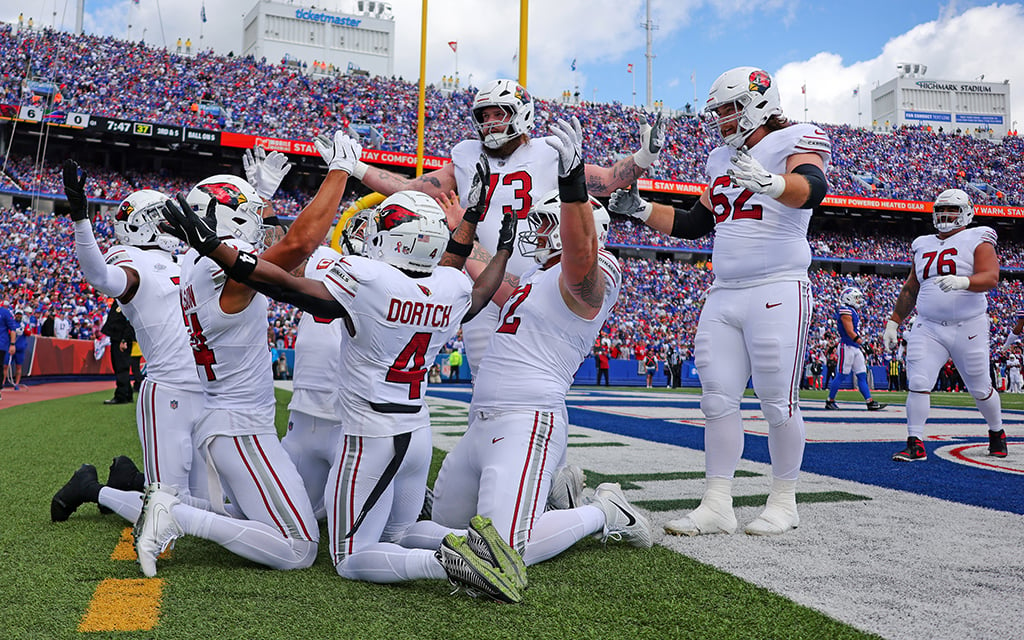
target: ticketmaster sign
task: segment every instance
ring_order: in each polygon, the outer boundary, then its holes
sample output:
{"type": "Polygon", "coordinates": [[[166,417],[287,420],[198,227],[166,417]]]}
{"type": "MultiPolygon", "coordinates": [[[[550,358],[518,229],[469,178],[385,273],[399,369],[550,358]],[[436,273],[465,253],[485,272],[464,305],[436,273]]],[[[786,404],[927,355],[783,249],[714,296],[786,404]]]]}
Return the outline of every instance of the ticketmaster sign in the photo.
{"type": "Polygon", "coordinates": [[[338,16],[320,12],[316,12],[305,9],[296,9],[295,14],[296,18],[303,20],[328,23],[340,26],[359,27],[362,20],[346,16],[338,16]]]}

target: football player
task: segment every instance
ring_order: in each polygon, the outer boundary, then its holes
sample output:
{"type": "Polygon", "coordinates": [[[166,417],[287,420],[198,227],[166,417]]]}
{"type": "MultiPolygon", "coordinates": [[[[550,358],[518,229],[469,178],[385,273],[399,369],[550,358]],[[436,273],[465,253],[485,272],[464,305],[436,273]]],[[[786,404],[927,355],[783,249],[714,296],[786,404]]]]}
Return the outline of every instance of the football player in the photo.
{"type": "Polygon", "coordinates": [[[706,489],[699,507],[682,518],[668,522],[664,529],[675,536],[733,532],[737,525],[732,505],[732,481],[745,444],[740,404],[749,377],[768,425],[772,480],[766,507],[744,530],[751,535],[779,535],[798,526],[795,492],[804,450],[804,425],[798,402],[799,381],[814,304],[808,274],[812,254],[806,235],[813,208],[821,203],[828,188],[825,171],[832,150],[827,134],[812,124],[790,123],[782,114],[778,88],[769,73],[753,67],[737,67],[724,73],[714,81],[701,116],[710,135],[721,141],[707,158],[706,171],[710,183],[689,211],[641,201],[635,187],[614,193],[608,205],[613,212],[633,216],[659,231],[678,237],[697,238],[715,230],[713,253],[715,280],[704,301],[695,338],[695,360],[702,386],[701,409],[705,417],[706,489]]]}
{"type": "MultiPolygon", "coordinates": [[[[530,137],[535,117],[535,104],[526,89],[513,80],[497,79],[487,83],[477,92],[471,108],[472,123],[478,135],[477,139],[461,141],[451,151],[452,162],[439,169],[416,178],[408,178],[379,168],[357,163],[354,176],[370,188],[386,195],[404,189],[415,189],[436,197],[457,192],[463,208],[469,206],[467,199],[477,160],[483,153],[490,159],[491,179],[486,209],[478,226],[478,245],[492,255],[495,250],[503,213],[511,209],[522,220],[541,197],[557,187],[558,169],[557,153],[540,139],[530,137]]],[[[609,168],[585,164],[585,173],[590,194],[607,197],[615,188],[627,186],[644,173],[657,158],[663,144],[666,123],[659,115],[649,121],[643,118],[640,127],[641,147],[609,168]]],[[[497,305],[491,305],[463,328],[466,360],[474,377],[491,335],[499,322],[497,305]]],[[[534,263],[515,249],[508,263],[506,276],[512,283],[534,263]]],[[[450,214],[448,221],[450,229],[459,223],[459,217],[450,214]]]]}
{"type": "Polygon", "coordinates": [[[116,242],[103,254],[98,247],[88,215],[85,188],[87,176],[72,159],[64,163],[63,180],[74,228],[75,251],[83,276],[98,292],[115,298],[135,330],[137,340],[147,363],[147,375],[142,383],[135,418],[143,454],[143,476],[127,456],[115,457],[106,486],[99,484],[95,467],[83,464],[51,500],[51,520],[64,521],[84,502],[95,502],[134,523],[142,510],[142,492],[147,482],[159,482],[175,489],[182,499],[203,498],[207,495],[206,471],[192,440],[192,428],[202,407],[202,389],[194,368],[181,366],[192,352],[178,309],[180,262],[172,252],[181,245],[176,238],[159,231],[160,207],[168,198],[153,190],[136,191],[121,202],[114,216],[113,226],[116,242]]]}
{"type": "Polygon", "coordinates": [[[557,555],[591,533],[623,540],[641,548],[652,545],[649,521],[627,501],[617,483],[599,484],[591,503],[570,509],[545,511],[554,474],[565,454],[569,434],[565,396],[583,359],[588,354],[619,293],[621,274],[617,259],[602,249],[609,222],[607,211],[589,201],[582,159],[582,130],[575,116],[571,122],[559,121],[547,143],[559,156],[558,189],[544,196],[528,213],[529,229],[520,234],[520,252],[534,260],[536,266],[522,277],[517,288],[503,298],[499,324],[478,369],[466,433],[445,458],[434,486],[433,518],[451,527],[464,526],[476,512],[490,518],[501,535],[531,565],[557,555]]]}
{"type": "Polygon", "coordinates": [[[840,341],[836,374],[832,379],[825,408],[831,410],[839,409],[835,399],[843,377],[851,374],[855,376],[857,387],[864,398],[869,412],[884,409],[887,405],[873,400],[867,378],[867,370],[864,355],[861,349],[862,337],[859,333],[859,309],[864,305],[864,294],[858,287],[845,287],[840,295],[840,305],[836,312],[836,321],[839,328],[840,341]]]}
{"type": "MultiPolygon", "coordinates": [[[[193,359],[205,394],[202,413],[192,433],[209,469],[212,511],[197,509],[185,503],[159,483],[148,485],[142,512],[135,526],[135,545],[142,571],[148,578],[156,574],[156,555],[184,533],[208,539],[243,557],[276,569],[297,569],[313,564],[320,532],[301,478],[278,439],[274,422],[276,406],[267,334],[267,298],[243,283],[228,278],[221,266],[191,248],[184,256],[181,276],[180,309],[190,336],[193,359]],[[229,517],[224,507],[225,496],[242,517],[229,517]]],[[[340,131],[331,138],[322,135],[313,143],[328,165],[328,173],[314,199],[300,213],[283,239],[262,253],[263,261],[291,271],[315,250],[329,230],[360,147],[340,131]]],[[[265,202],[246,181],[225,174],[204,179],[190,191],[184,206],[206,213],[215,237],[242,251],[260,252],[266,228],[260,212],[265,202]]]]}
{"type": "Polygon", "coordinates": [[[165,215],[177,235],[221,265],[228,275],[320,318],[342,318],[347,334],[341,345],[338,393],[343,442],[329,474],[325,499],[332,560],[340,577],[384,583],[426,578],[443,578],[478,589],[499,600],[518,603],[525,585],[525,568],[487,521],[477,520],[470,538],[480,544],[475,552],[467,538],[428,520],[416,522],[423,503],[432,450],[429,411],[425,401],[426,369],[463,320],[483,310],[501,282],[515,233],[516,217],[511,211],[504,214],[498,253],[474,284],[461,270],[470,249],[486,195],[487,161],[479,161],[469,209],[451,239],[443,211],[428,194],[403,190],[382,201],[366,229],[365,256],[345,256],[333,262],[322,281],[297,277],[219,241],[207,222],[188,210],[168,208],[165,215]]]}
{"type": "Polygon", "coordinates": [[[951,357],[988,426],[990,456],[1007,456],[1006,434],[1002,427],[1001,400],[992,385],[990,376],[989,327],[986,292],[998,285],[1000,267],[996,249],[997,233],[988,226],[968,227],[973,218],[973,207],[967,194],[959,189],[948,189],[939,194],[933,205],[933,224],[938,233],[920,236],[912,242],[913,266],[899,294],[883,334],[884,346],[891,351],[896,345],[899,325],[916,307],[918,316],[907,336],[907,358],[908,392],[906,404],[908,438],[906,448],[891,456],[896,461],[922,461],[928,457],[922,440],[930,408],[930,392],[940,370],[951,357]]]}

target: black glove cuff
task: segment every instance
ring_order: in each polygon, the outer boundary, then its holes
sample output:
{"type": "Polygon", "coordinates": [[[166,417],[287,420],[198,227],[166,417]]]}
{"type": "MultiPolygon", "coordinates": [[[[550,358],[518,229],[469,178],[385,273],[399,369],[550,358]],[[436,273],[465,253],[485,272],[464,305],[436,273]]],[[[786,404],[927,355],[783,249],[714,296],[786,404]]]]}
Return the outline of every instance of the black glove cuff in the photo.
{"type": "Polygon", "coordinates": [[[558,184],[560,200],[564,203],[581,202],[586,202],[588,199],[584,164],[580,163],[565,176],[560,176],[558,180],[558,184]]]}
{"type": "Polygon", "coordinates": [[[256,268],[259,259],[253,254],[239,251],[234,264],[229,267],[225,268],[225,273],[232,279],[238,282],[245,283],[256,268]]]}
{"type": "Polygon", "coordinates": [[[483,214],[483,207],[479,207],[471,206],[464,211],[463,220],[472,224],[478,224],[483,214]]]}
{"type": "Polygon", "coordinates": [[[274,215],[264,218],[263,219],[263,224],[269,226],[282,226],[278,216],[274,215]]]}
{"type": "Polygon", "coordinates": [[[473,246],[472,244],[461,243],[454,240],[455,239],[450,239],[447,245],[446,250],[447,252],[460,257],[468,257],[471,253],[473,246]]]}

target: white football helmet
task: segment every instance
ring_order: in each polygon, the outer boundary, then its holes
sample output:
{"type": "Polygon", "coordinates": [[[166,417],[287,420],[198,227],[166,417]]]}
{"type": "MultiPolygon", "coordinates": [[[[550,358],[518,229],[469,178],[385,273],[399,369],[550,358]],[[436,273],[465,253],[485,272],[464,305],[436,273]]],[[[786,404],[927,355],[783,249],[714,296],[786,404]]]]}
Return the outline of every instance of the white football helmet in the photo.
{"type": "Polygon", "coordinates": [[[949,189],[942,192],[937,198],[933,206],[933,225],[940,233],[944,233],[965,227],[972,221],[974,212],[972,204],[967,193],[959,189],[949,189]]]}
{"type": "Polygon", "coordinates": [[[161,205],[168,200],[167,196],[153,190],[143,189],[131,194],[121,202],[114,217],[113,228],[116,239],[119,244],[145,248],[156,247],[168,252],[173,251],[181,244],[174,236],[161,232],[158,226],[162,220],[161,205]]]}
{"type": "Polygon", "coordinates": [[[254,246],[258,251],[263,249],[267,226],[263,224],[262,211],[265,205],[263,199],[258,196],[254,187],[240,177],[224,174],[209,177],[199,182],[188,194],[187,201],[199,216],[205,216],[210,199],[216,200],[217,235],[221,238],[237,238],[254,246]]]}
{"type": "Polygon", "coordinates": [[[844,288],[840,295],[840,302],[842,305],[857,309],[861,308],[865,302],[863,292],[858,288],[853,286],[844,288]]]}
{"type": "Polygon", "coordinates": [[[369,222],[375,211],[372,207],[355,212],[345,223],[339,241],[342,255],[364,255],[369,222]]]}
{"type": "Polygon", "coordinates": [[[530,95],[523,86],[510,79],[499,79],[488,82],[476,95],[471,111],[474,125],[484,146],[490,149],[497,149],[510,140],[527,133],[532,129],[534,121],[534,104],[530,95]],[[498,107],[505,113],[504,120],[499,123],[485,123],[482,118],[482,112],[485,107],[498,107]]]}
{"type": "Polygon", "coordinates": [[[752,67],[738,67],[725,72],[719,76],[712,85],[701,118],[705,128],[712,137],[734,148],[739,148],[745,144],[748,137],[759,127],[767,122],[770,116],[782,113],[780,95],[771,76],[765,71],[752,67]],[[733,102],[736,109],[734,113],[718,116],[717,109],[733,102]],[[736,131],[728,134],[723,133],[722,128],[733,123],[736,125],[736,131]]]}
{"type": "MultiPolygon", "coordinates": [[[[558,190],[556,189],[547,193],[529,212],[526,219],[529,228],[519,233],[518,241],[520,253],[524,256],[532,256],[537,264],[544,264],[552,257],[560,255],[562,250],[562,242],[560,236],[560,224],[561,204],[558,190]]],[[[610,222],[610,216],[600,202],[591,196],[590,201],[593,212],[599,247],[603,247],[607,238],[610,222]]]]}
{"type": "Polygon", "coordinates": [[[375,210],[366,229],[365,256],[388,263],[402,270],[423,273],[431,273],[445,251],[450,236],[444,212],[433,198],[419,191],[400,191],[386,198],[375,210]]]}

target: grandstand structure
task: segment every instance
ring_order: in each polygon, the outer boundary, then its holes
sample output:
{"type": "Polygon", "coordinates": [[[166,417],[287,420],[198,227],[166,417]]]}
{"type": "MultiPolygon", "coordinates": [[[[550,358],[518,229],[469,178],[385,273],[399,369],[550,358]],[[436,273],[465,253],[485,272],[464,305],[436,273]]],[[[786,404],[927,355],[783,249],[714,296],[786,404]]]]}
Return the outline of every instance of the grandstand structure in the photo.
{"type": "MultiPolygon", "coordinates": [[[[242,174],[241,152],[256,145],[287,153],[294,164],[274,205],[281,214],[294,216],[311,197],[322,177],[322,163],[310,140],[317,133],[367,124],[382,133],[375,141],[364,138],[363,161],[413,176],[417,84],[381,75],[318,74],[254,57],[188,56],[111,38],[46,31],[18,31],[11,25],[0,25],[0,226],[25,211],[58,211],[66,207],[59,170],[65,157],[75,157],[92,176],[91,204],[100,211],[113,207],[132,190],[150,187],[168,193],[187,190],[198,180],[216,173],[242,174]],[[202,106],[218,105],[218,114],[202,106]]],[[[882,133],[841,125],[821,124],[833,141],[830,194],[812,218],[810,236],[814,257],[815,297],[820,301],[812,335],[828,335],[831,310],[841,287],[855,283],[866,291],[874,315],[865,319],[865,334],[877,336],[910,265],[910,240],[932,230],[931,203],[938,191],[985,181],[991,191],[970,191],[977,205],[976,221],[994,227],[999,234],[1004,283],[990,294],[994,340],[1000,340],[1024,296],[1024,248],[1017,227],[1024,214],[1024,142],[1013,134],[994,140],[907,125],[882,133]]],[[[670,343],[689,349],[702,287],[709,283],[710,240],[687,241],[664,237],[619,218],[612,225],[610,246],[628,265],[623,296],[603,336],[620,342],[624,353],[639,344],[659,348],[670,343]]],[[[649,199],[689,207],[705,187],[700,171],[711,146],[694,116],[681,114],[671,117],[663,157],[639,187],[649,199]]],[[[573,104],[538,99],[536,131],[541,134],[556,118],[579,115],[587,133],[587,161],[605,165],[636,147],[635,110],[620,104],[573,104]]],[[[473,93],[430,88],[427,93],[426,170],[440,168],[455,142],[474,135],[468,115],[473,93]]],[[[6,270],[29,282],[34,259],[10,239],[0,243],[6,270]]],[[[21,302],[40,313],[46,306],[38,278],[20,290],[21,302]]],[[[22,240],[46,226],[37,214],[12,226],[22,240]]],[[[365,187],[352,180],[343,205],[365,194],[365,187]]],[[[77,273],[72,267],[64,275],[78,296],[88,287],[73,284],[77,273]]],[[[269,12],[278,4],[295,12],[295,5],[262,1],[258,10],[269,12]]],[[[18,289],[0,282],[0,298],[18,289]]],[[[61,264],[60,248],[52,248],[49,257],[61,264]]],[[[294,317],[280,310],[282,328],[294,317]]]]}

